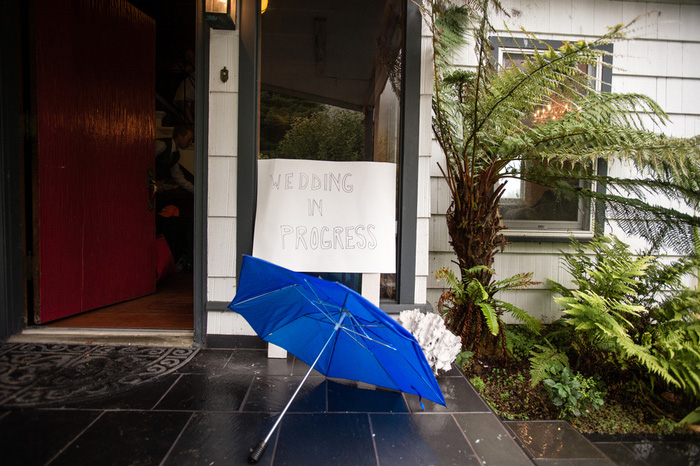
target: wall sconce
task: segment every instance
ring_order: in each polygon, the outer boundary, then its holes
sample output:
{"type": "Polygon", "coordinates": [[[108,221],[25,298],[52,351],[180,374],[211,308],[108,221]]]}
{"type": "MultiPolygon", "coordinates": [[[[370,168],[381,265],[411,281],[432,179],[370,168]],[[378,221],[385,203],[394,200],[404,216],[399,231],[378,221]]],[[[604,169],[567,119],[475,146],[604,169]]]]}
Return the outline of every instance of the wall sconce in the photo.
{"type": "Polygon", "coordinates": [[[205,16],[210,26],[214,29],[227,29],[231,30],[235,28],[236,4],[237,0],[206,0],[205,9],[205,16]]]}

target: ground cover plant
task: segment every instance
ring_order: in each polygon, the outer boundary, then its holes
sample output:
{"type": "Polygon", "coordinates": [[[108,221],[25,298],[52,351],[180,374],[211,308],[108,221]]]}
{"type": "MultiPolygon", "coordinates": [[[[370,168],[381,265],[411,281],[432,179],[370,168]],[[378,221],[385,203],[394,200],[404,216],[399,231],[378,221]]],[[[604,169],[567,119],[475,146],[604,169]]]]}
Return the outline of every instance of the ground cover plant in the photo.
{"type": "Polygon", "coordinates": [[[535,333],[523,326],[509,327],[509,366],[493,369],[482,361],[475,360],[464,367],[473,384],[503,417],[518,419],[567,419],[584,432],[611,433],[660,433],[681,432],[698,421],[695,408],[700,406],[700,321],[698,317],[700,290],[683,285],[683,278],[696,273],[700,262],[695,255],[670,262],[646,253],[633,253],[626,244],[614,237],[601,237],[585,245],[572,240],[572,251],[563,253],[565,264],[573,280],[569,286],[551,281],[556,300],[563,308],[563,318],[535,333]]]}

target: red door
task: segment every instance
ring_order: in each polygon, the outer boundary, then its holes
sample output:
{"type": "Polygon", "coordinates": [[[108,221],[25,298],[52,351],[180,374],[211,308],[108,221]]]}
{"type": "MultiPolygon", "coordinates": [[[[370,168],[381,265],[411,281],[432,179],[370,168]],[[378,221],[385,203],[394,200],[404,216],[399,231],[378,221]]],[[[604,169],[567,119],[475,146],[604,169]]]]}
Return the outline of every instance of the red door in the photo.
{"type": "Polygon", "coordinates": [[[37,117],[37,141],[34,153],[33,203],[35,276],[34,285],[35,323],[42,323],[155,292],[155,237],[154,214],[149,208],[148,170],[154,165],[155,107],[155,22],[124,0],[53,0],[35,3],[35,92],[33,96],[37,117]]]}

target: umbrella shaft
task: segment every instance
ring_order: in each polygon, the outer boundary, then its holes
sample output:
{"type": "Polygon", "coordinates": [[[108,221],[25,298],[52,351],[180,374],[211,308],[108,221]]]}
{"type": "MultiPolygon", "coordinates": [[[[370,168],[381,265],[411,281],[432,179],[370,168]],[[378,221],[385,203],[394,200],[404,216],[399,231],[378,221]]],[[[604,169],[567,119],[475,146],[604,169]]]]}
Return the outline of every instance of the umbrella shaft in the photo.
{"type": "Polygon", "coordinates": [[[300,383],[292,396],[264,440],[265,443],[267,443],[283,417],[287,411],[303,385],[311,373],[333,338],[341,326],[347,314],[344,310],[339,320],[335,325],[334,329],[313,363],[300,383]]]}

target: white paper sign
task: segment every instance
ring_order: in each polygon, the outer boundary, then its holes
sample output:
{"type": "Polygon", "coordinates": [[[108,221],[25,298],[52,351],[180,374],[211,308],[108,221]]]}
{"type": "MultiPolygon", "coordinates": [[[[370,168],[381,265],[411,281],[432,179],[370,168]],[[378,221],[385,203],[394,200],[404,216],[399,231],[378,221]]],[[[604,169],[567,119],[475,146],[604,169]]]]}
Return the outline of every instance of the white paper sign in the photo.
{"type": "Polygon", "coordinates": [[[396,165],[391,163],[365,162],[336,162],[305,160],[270,159],[258,161],[258,193],[253,252],[254,256],[296,271],[309,272],[395,273],[395,228],[396,165]]]}

